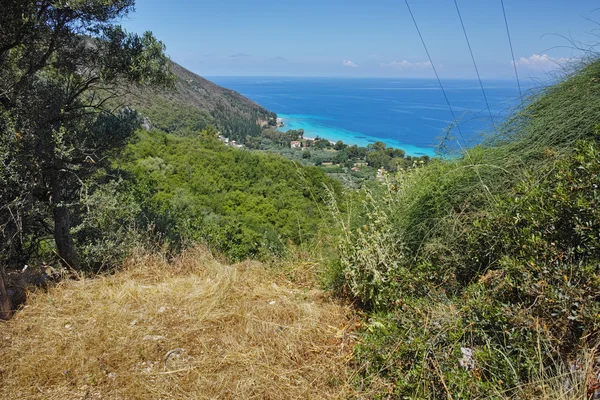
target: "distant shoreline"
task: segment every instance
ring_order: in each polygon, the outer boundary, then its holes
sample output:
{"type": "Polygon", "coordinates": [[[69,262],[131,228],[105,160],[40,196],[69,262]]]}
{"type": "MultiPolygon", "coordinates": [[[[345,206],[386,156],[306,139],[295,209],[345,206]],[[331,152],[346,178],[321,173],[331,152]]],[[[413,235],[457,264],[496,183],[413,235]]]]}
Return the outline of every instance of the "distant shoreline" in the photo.
{"type": "MultiPolygon", "coordinates": [[[[291,79],[272,77],[256,78],[239,77],[217,79],[218,84],[235,90],[283,118],[286,126],[282,129],[304,129],[306,135],[323,137],[334,142],[340,140],[349,145],[367,146],[377,141],[382,141],[388,146],[404,150],[406,154],[418,156],[423,155],[436,156],[436,147],[441,137],[445,137],[449,126],[453,125],[453,120],[435,79],[417,79],[386,78],[378,79],[323,79],[313,78],[291,79]]],[[[479,143],[481,136],[494,128],[488,112],[482,108],[481,89],[476,80],[450,80],[446,86],[456,104],[455,111],[470,114],[467,118],[461,119],[461,130],[465,139],[448,143],[452,151],[460,152],[461,148],[479,143]]],[[[496,121],[504,120],[510,114],[510,109],[520,104],[520,95],[517,87],[512,82],[488,82],[486,89],[491,100],[491,113],[496,121]]],[[[526,90],[533,86],[527,85],[526,90]]]]}
{"type": "Polygon", "coordinates": [[[303,136],[307,140],[315,140],[318,138],[327,140],[333,144],[340,140],[347,145],[356,145],[360,147],[367,147],[368,145],[379,141],[384,143],[391,148],[396,148],[405,151],[406,155],[419,157],[426,155],[432,158],[436,156],[434,148],[423,148],[412,145],[405,144],[398,141],[387,139],[371,137],[370,135],[345,130],[338,128],[330,128],[316,125],[315,123],[307,122],[312,119],[311,116],[304,115],[284,114],[278,114],[278,121],[282,121],[282,126],[278,126],[277,129],[283,132],[290,130],[304,129],[305,134],[308,133],[312,136],[303,136]]]}

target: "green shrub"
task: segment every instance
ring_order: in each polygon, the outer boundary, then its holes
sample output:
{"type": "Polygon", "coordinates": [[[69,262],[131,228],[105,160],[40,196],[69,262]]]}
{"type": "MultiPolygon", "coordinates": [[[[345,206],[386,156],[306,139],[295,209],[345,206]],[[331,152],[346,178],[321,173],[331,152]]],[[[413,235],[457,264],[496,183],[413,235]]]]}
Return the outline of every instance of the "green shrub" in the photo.
{"type": "Polygon", "coordinates": [[[145,232],[145,227],[138,224],[141,210],[132,193],[127,190],[123,181],[111,181],[95,188],[92,193],[83,195],[81,201],[81,205],[84,209],[79,225],[73,228],[73,234],[78,244],[82,265],[88,270],[94,272],[120,265],[135,247],[142,245],[143,232],[145,232]]]}
{"type": "Polygon", "coordinates": [[[371,192],[366,192],[365,211],[366,220],[364,225],[356,228],[346,227],[346,233],[348,240],[341,241],[341,263],[350,292],[364,304],[373,307],[381,307],[387,304],[393,296],[393,292],[397,291],[396,283],[402,263],[403,255],[399,239],[392,230],[385,204],[376,204],[371,192]]]}
{"type": "MultiPolygon", "coordinates": [[[[345,267],[347,284],[354,295],[367,304],[375,304],[380,312],[372,314],[355,354],[355,361],[361,372],[361,384],[371,386],[399,398],[445,398],[449,393],[455,398],[505,398],[523,393],[522,389],[541,377],[555,376],[581,358],[582,349],[594,347],[600,330],[600,149],[597,142],[585,141],[577,144],[572,155],[564,156],[546,168],[529,171],[528,177],[496,200],[495,204],[471,217],[471,223],[455,242],[462,255],[451,264],[447,258],[442,266],[453,266],[445,272],[437,259],[411,264],[410,249],[398,255],[402,242],[387,247],[379,237],[392,237],[390,216],[381,217],[381,210],[395,210],[400,206],[386,197],[370,201],[370,212],[364,229],[350,237],[345,267]],[[472,352],[472,364],[467,369],[460,365],[462,348],[472,352]]],[[[399,199],[405,198],[401,190],[396,193],[399,199]]]]}
{"type": "Polygon", "coordinates": [[[489,280],[484,279],[477,283],[485,288],[488,297],[504,304],[510,304],[527,309],[527,320],[520,325],[535,322],[545,328],[561,354],[568,353],[578,346],[581,338],[595,336],[600,328],[600,240],[600,150],[596,142],[587,141],[577,144],[575,154],[558,161],[553,167],[543,171],[542,178],[531,178],[517,185],[515,192],[501,201],[496,208],[483,218],[477,219],[469,235],[470,255],[477,268],[464,268],[462,274],[468,280],[476,278],[489,269],[497,277],[489,280]]]}
{"type": "Polygon", "coordinates": [[[410,181],[410,173],[405,172],[388,181],[385,188],[377,190],[364,189],[364,196],[360,197],[360,208],[354,212],[358,215],[348,221],[338,217],[337,220],[344,233],[339,243],[340,257],[340,266],[344,272],[346,291],[368,309],[387,310],[406,296],[416,296],[437,291],[443,281],[448,281],[448,274],[429,262],[415,263],[411,250],[405,245],[406,241],[403,230],[398,228],[397,222],[394,217],[398,208],[403,206],[398,202],[404,198],[403,192],[410,181]]]}

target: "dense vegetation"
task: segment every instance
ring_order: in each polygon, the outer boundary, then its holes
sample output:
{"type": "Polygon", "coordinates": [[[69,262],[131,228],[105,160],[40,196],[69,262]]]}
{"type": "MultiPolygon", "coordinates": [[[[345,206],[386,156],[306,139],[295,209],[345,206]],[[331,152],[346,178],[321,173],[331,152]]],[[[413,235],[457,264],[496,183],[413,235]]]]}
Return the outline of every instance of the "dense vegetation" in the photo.
{"type": "Polygon", "coordinates": [[[596,126],[600,120],[599,61],[594,61],[560,83],[537,95],[501,127],[498,134],[454,160],[435,160],[428,165],[389,177],[387,192],[367,194],[364,213],[353,219],[339,218],[346,233],[340,243],[341,262],[333,262],[329,275],[330,285],[358,300],[371,313],[370,322],[355,353],[357,366],[362,372],[362,385],[379,388],[382,397],[433,398],[554,398],[559,395],[588,398],[585,381],[598,371],[585,360],[594,358],[599,332],[600,294],[598,239],[598,178],[600,171],[600,139],[596,126]]]}
{"type": "MultiPolygon", "coordinates": [[[[3,249],[0,259],[0,298],[5,299],[2,281],[4,266],[9,263],[21,267],[41,248],[41,243],[49,233],[55,242],[51,249],[62,264],[78,269],[81,265],[72,235],[72,207],[84,182],[107,164],[107,158],[124,145],[135,128],[137,117],[129,108],[111,108],[111,104],[128,84],[167,88],[173,83],[163,45],[148,32],[141,36],[127,33],[114,21],[127,15],[133,8],[133,0],[97,1],[18,1],[6,0],[1,3],[0,33],[0,244],[3,249]]],[[[6,313],[6,302],[0,302],[0,317],[6,313]]]]}
{"type": "Polygon", "coordinates": [[[375,180],[382,171],[395,172],[423,165],[431,161],[427,155],[418,157],[406,156],[404,151],[400,149],[390,148],[383,142],[375,142],[365,147],[360,147],[356,145],[348,145],[340,141],[333,143],[326,139],[318,137],[314,139],[305,139],[303,130],[289,130],[285,132],[271,128],[263,130],[260,136],[250,137],[245,142],[245,147],[254,150],[277,154],[302,164],[320,166],[323,171],[336,178],[350,188],[359,188],[375,180]],[[296,147],[291,146],[292,142],[296,142],[296,147]]]}
{"type": "Polygon", "coordinates": [[[127,97],[127,103],[147,117],[150,125],[164,124],[165,119],[174,121],[179,117],[198,119],[198,123],[209,123],[215,126],[219,132],[230,139],[243,143],[250,138],[261,136],[263,127],[276,125],[276,115],[237,93],[231,90],[223,88],[187,70],[174,62],[170,62],[170,69],[176,77],[174,91],[154,90],[148,88],[132,87],[127,97]]]}
{"type": "Polygon", "coordinates": [[[327,285],[365,311],[366,318],[353,359],[355,387],[383,398],[550,398],[559,395],[588,399],[595,389],[591,376],[598,375],[597,350],[600,327],[600,61],[593,61],[531,99],[484,142],[453,159],[412,158],[379,142],[364,148],[320,139],[307,141],[301,131],[275,131],[276,116],[232,91],[222,89],[170,62],[164,54],[164,46],[149,33],[139,36],[126,33],[114,22],[132,10],[133,0],[46,2],[5,0],[0,15],[0,253],[0,319],[12,314],[4,285],[5,267],[47,263],[93,273],[117,266],[138,246],[174,253],[201,242],[227,260],[278,259],[302,246],[305,258],[317,252],[329,259],[324,276],[327,285]],[[363,181],[380,168],[382,185],[363,181]],[[228,147],[219,137],[245,144],[246,150],[228,147]],[[345,193],[331,174],[348,183],[345,193]],[[333,235],[339,246],[329,247],[333,235]],[[304,149],[291,147],[297,141],[304,149]]]}
{"type": "Polygon", "coordinates": [[[340,195],[340,185],[315,167],[302,167],[277,155],[255,154],[248,151],[229,148],[214,137],[209,137],[206,130],[198,137],[175,137],[160,131],[146,132],[140,131],[136,141],[128,146],[118,166],[133,180],[134,201],[142,208],[146,222],[155,224],[155,229],[165,235],[165,239],[175,247],[184,247],[195,242],[204,242],[217,251],[237,260],[247,258],[263,258],[282,255],[288,243],[300,244],[314,238],[320,229],[326,187],[340,195]]]}

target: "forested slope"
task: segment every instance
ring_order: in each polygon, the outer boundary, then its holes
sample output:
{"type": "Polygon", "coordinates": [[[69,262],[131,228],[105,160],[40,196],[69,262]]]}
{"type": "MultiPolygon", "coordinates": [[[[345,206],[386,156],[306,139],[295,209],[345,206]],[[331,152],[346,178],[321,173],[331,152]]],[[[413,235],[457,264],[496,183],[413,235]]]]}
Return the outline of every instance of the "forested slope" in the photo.
{"type": "Polygon", "coordinates": [[[260,136],[262,125],[275,124],[276,115],[236,92],[219,86],[171,61],[170,70],[176,77],[175,90],[157,90],[133,88],[132,93],[128,98],[129,104],[140,111],[142,115],[149,114],[149,124],[161,123],[154,114],[165,108],[176,110],[180,108],[191,110],[195,110],[196,116],[204,125],[214,124],[224,136],[236,141],[245,141],[247,136],[260,136]]]}
{"type": "Polygon", "coordinates": [[[213,137],[207,137],[206,131],[194,136],[181,137],[157,130],[151,132],[139,131],[136,139],[130,143],[115,164],[133,193],[133,202],[142,209],[138,220],[144,225],[153,224],[162,237],[178,249],[199,241],[208,244],[212,249],[233,259],[256,258],[264,259],[285,254],[288,244],[305,245],[317,237],[328,216],[326,211],[327,187],[336,196],[341,196],[341,185],[316,167],[304,167],[277,155],[256,153],[229,147],[213,137]]]}

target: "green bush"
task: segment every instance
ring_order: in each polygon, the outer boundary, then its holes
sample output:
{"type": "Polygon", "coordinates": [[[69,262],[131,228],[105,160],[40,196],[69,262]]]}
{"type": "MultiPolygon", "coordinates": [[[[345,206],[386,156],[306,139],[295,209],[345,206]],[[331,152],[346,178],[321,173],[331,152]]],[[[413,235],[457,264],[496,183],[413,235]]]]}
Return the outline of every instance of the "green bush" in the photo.
{"type": "Polygon", "coordinates": [[[348,236],[343,259],[347,286],[358,299],[376,309],[364,331],[354,359],[362,373],[360,384],[378,388],[381,392],[404,398],[444,398],[450,393],[454,398],[507,398],[542,376],[555,376],[581,357],[582,349],[596,346],[600,328],[600,146],[594,140],[577,143],[572,155],[564,156],[546,168],[529,171],[528,176],[501,197],[497,195],[495,204],[473,216],[470,225],[455,242],[462,255],[453,265],[446,259],[443,266],[454,266],[446,270],[440,267],[440,258],[414,264],[408,247],[401,254],[402,240],[389,242],[394,224],[382,211],[392,211],[403,206],[394,202],[405,198],[401,190],[388,192],[383,198],[371,199],[366,225],[360,231],[348,236]],[[467,368],[460,365],[462,348],[472,352],[472,364],[467,368]]]}
{"type": "Polygon", "coordinates": [[[578,346],[581,338],[595,336],[600,328],[600,240],[600,149],[596,142],[587,141],[577,144],[575,154],[558,161],[553,167],[543,171],[542,178],[531,178],[517,185],[515,192],[501,201],[496,208],[483,218],[475,220],[474,228],[468,238],[470,257],[478,268],[464,268],[462,274],[465,279],[474,280],[489,270],[495,279],[481,279],[478,284],[484,287],[489,297],[504,304],[512,304],[527,309],[527,324],[534,319],[545,328],[561,354],[568,353],[578,346]]]}
{"type": "Polygon", "coordinates": [[[92,272],[99,272],[104,269],[122,264],[133,248],[141,246],[145,226],[139,226],[138,221],[141,210],[132,193],[127,190],[123,181],[112,181],[105,184],[95,187],[92,193],[83,193],[80,206],[84,208],[80,223],[72,231],[77,242],[83,267],[92,272]]]}
{"type": "Polygon", "coordinates": [[[398,290],[396,283],[403,264],[403,255],[400,238],[396,237],[389,221],[386,205],[376,204],[371,192],[366,192],[364,211],[366,218],[365,224],[354,229],[349,226],[345,227],[346,238],[341,241],[340,247],[341,265],[344,271],[347,284],[350,292],[365,305],[371,307],[383,307],[394,297],[393,293],[398,290]]]}

